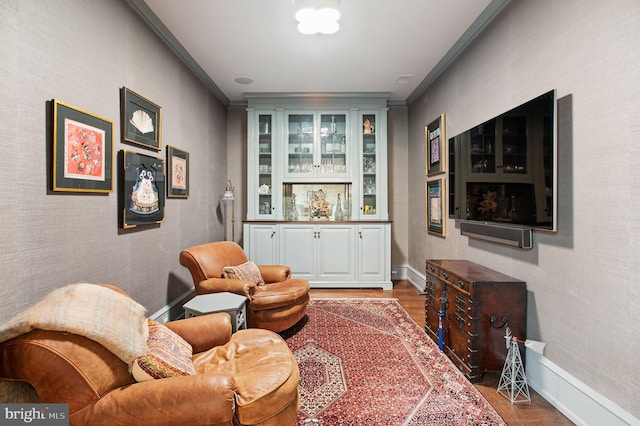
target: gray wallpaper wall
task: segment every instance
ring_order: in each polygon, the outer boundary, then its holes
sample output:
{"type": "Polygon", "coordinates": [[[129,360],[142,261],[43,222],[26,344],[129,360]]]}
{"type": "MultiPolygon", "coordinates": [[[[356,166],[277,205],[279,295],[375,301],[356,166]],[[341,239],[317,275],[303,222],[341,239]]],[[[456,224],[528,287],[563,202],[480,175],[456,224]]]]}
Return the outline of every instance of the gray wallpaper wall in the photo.
{"type": "MultiPolygon", "coordinates": [[[[409,239],[409,261],[411,266],[422,272],[426,258],[467,258],[527,282],[529,292],[528,315],[529,338],[546,342],[545,357],[636,417],[640,416],[637,373],[640,369],[640,286],[637,282],[640,272],[639,251],[640,147],[640,94],[638,80],[640,73],[640,5],[637,1],[513,1],[471,46],[409,109],[409,152],[423,152],[409,157],[410,174],[409,193],[422,193],[424,183],[424,125],[441,113],[446,114],[448,136],[453,136],[551,89],[556,89],[563,112],[560,133],[559,230],[557,234],[534,233],[534,250],[524,251],[461,237],[454,220],[447,221],[447,239],[428,236],[409,239]]],[[[409,229],[423,230],[424,200],[411,199],[409,210],[423,213],[408,216],[409,229]]]]}
{"type": "Polygon", "coordinates": [[[21,0],[0,2],[0,90],[4,99],[0,104],[0,295],[0,321],[5,321],[55,288],[74,282],[111,283],[124,288],[152,314],[190,289],[192,284],[188,271],[178,264],[178,252],[187,246],[222,238],[223,229],[219,209],[219,199],[224,191],[227,177],[226,139],[226,109],[159,40],[124,2],[119,0],[61,0],[51,1],[21,0]],[[165,223],[150,228],[123,232],[118,229],[117,191],[105,195],[61,194],[48,192],[46,100],[57,99],[114,121],[114,151],[130,150],[165,159],[167,143],[191,153],[190,198],[166,200],[165,223]],[[119,93],[123,85],[162,106],[162,151],[156,152],[121,143],[119,93]]]}

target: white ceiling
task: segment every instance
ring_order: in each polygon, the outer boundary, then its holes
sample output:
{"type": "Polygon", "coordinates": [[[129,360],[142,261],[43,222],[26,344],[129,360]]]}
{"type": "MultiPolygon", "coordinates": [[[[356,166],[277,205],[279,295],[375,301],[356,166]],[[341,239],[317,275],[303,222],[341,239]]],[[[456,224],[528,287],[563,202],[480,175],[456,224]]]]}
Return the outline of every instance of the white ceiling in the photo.
{"type": "Polygon", "coordinates": [[[509,0],[341,0],[340,31],[333,35],[302,35],[296,28],[294,0],[127,0],[130,4],[209,86],[227,104],[245,102],[244,93],[337,92],[388,92],[390,101],[403,103],[411,100],[502,9],[509,0]],[[251,79],[252,84],[240,84],[234,80],[239,77],[251,79]],[[400,77],[409,77],[403,84],[397,82],[400,77]]]}

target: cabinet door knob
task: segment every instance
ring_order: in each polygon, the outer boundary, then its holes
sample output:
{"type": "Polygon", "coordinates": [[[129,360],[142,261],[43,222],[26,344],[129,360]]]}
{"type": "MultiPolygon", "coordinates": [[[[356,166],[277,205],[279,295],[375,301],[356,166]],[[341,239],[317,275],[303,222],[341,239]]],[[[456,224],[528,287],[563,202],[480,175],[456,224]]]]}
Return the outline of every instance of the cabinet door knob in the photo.
{"type": "Polygon", "coordinates": [[[275,236],[276,232],[277,231],[273,231],[271,235],[271,239],[272,238],[275,236]]]}

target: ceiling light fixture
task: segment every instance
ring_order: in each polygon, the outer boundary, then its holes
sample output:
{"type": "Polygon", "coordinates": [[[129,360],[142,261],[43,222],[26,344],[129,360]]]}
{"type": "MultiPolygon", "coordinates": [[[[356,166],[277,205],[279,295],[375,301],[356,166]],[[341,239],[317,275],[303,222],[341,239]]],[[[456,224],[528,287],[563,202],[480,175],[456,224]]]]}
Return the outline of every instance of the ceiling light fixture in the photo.
{"type": "Polygon", "coordinates": [[[310,35],[319,33],[324,34],[333,34],[339,30],[339,26],[338,21],[340,17],[339,7],[340,5],[340,0],[295,0],[296,10],[296,19],[299,23],[297,28],[302,34],[310,35]]]}

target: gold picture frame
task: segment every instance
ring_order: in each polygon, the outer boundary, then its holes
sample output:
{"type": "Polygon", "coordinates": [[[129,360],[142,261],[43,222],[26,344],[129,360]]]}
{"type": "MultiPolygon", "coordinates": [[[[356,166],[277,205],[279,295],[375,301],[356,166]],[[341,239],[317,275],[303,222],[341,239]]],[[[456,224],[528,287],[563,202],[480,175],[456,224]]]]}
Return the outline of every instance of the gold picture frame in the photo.
{"type": "Polygon", "coordinates": [[[446,230],[445,201],[445,179],[443,178],[438,179],[426,182],[425,186],[426,206],[426,229],[429,234],[444,238],[446,237],[446,230]]]}
{"type": "Polygon", "coordinates": [[[167,198],[189,198],[189,153],[170,145],[167,145],[167,198]]]}
{"type": "Polygon", "coordinates": [[[129,144],[157,151],[160,151],[162,147],[162,108],[158,105],[145,98],[125,87],[121,87],[121,134],[123,142],[129,144]]]}
{"type": "Polygon", "coordinates": [[[445,115],[442,114],[428,124],[425,128],[426,176],[433,176],[447,172],[446,171],[446,140],[447,142],[445,131],[445,115]]]}
{"type": "Polygon", "coordinates": [[[113,122],[109,120],[56,99],[50,102],[52,114],[51,138],[52,142],[51,157],[51,189],[56,192],[108,193],[113,191],[113,122]]]}

